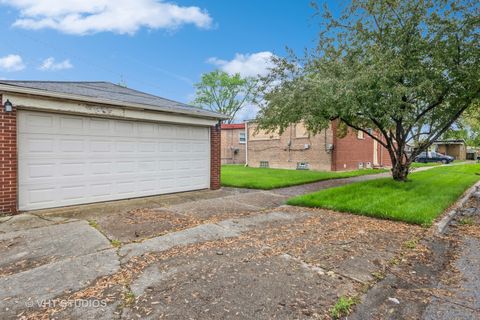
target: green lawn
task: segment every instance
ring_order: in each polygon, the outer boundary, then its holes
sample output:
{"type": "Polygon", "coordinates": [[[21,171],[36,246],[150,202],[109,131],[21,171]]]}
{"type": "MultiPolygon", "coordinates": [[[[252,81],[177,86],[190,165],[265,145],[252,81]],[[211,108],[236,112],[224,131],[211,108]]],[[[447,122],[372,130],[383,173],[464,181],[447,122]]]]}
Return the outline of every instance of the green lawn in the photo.
{"type": "MultiPolygon", "coordinates": [[[[439,166],[443,164],[440,162],[432,162],[426,163],[414,162],[411,164],[411,168],[428,167],[435,166],[439,166]]],[[[456,164],[466,162],[465,160],[455,160],[452,162],[456,164]]]]}
{"type": "Polygon", "coordinates": [[[292,198],[288,201],[290,205],[325,208],[343,212],[348,212],[380,218],[402,221],[415,224],[426,225],[431,225],[433,221],[461,196],[463,192],[480,179],[480,164],[472,164],[468,165],[444,166],[410,174],[408,182],[397,182],[389,178],[384,178],[347,185],[292,198]]]}
{"type": "Polygon", "coordinates": [[[428,167],[435,166],[439,166],[443,164],[439,162],[431,162],[427,163],[413,162],[410,167],[413,168],[428,167]]]}
{"type": "Polygon", "coordinates": [[[351,177],[363,175],[380,173],[388,170],[368,169],[344,172],[331,172],[321,171],[299,170],[274,169],[266,168],[259,168],[245,167],[241,165],[223,165],[221,177],[223,186],[258,189],[262,189],[267,190],[277,188],[297,185],[324,180],[351,177]]]}

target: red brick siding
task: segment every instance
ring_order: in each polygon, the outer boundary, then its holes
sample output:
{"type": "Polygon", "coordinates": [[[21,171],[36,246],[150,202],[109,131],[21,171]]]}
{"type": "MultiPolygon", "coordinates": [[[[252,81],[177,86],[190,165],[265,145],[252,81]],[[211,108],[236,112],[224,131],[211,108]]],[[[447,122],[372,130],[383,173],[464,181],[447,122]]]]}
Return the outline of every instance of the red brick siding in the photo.
{"type": "Polygon", "coordinates": [[[386,167],[391,167],[392,165],[392,163],[390,155],[387,149],[379,144],[379,150],[380,148],[379,154],[380,152],[379,158],[380,164],[386,167]]]}
{"type": "MultiPolygon", "coordinates": [[[[363,163],[364,167],[368,161],[373,167],[374,151],[374,139],[364,133],[364,139],[359,139],[355,130],[348,128],[348,134],[342,138],[335,137],[334,150],[332,165],[332,171],[354,170],[359,168],[359,163],[363,163]]],[[[391,166],[391,159],[386,149],[378,143],[377,150],[377,156],[378,166],[391,166]]],[[[336,121],[334,121],[334,132],[336,132],[336,121]]]]}
{"type": "Polygon", "coordinates": [[[240,143],[240,133],[245,133],[245,128],[224,129],[224,125],[222,125],[221,136],[221,154],[222,164],[245,164],[246,158],[246,152],[245,143],[240,143]],[[238,153],[236,155],[234,151],[236,149],[238,149],[238,153]]]}
{"type": "Polygon", "coordinates": [[[213,190],[218,190],[221,186],[221,132],[220,127],[212,126],[210,130],[211,165],[211,169],[210,188],[213,190]]]}
{"type": "MultiPolygon", "coordinates": [[[[15,107],[12,113],[6,113],[2,103],[0,110],[0,213],[12,214],[17,213],[17,148],[16,117],[16,111],[15,107]]],[[[0,103],[3,102],[1,95],[0,96],[0,103]]]]}

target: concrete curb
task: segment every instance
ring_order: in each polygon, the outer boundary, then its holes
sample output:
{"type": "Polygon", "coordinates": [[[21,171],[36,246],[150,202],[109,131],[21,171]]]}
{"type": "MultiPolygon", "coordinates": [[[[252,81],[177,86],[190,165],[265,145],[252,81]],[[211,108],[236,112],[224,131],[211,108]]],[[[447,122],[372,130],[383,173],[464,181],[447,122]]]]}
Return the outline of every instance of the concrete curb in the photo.
{"type": "Polygon", "coordinates": [[[450,223],[457,214],[460,208],[466,203],[473,193],[480,189],[480,181],[471,187],[464,193],[463,197],[454,204],[451,210],[446,213],[442,219],[434,224],[436,228],[434,232],[440,235],[444,234],[446,229],[450,223]]]}

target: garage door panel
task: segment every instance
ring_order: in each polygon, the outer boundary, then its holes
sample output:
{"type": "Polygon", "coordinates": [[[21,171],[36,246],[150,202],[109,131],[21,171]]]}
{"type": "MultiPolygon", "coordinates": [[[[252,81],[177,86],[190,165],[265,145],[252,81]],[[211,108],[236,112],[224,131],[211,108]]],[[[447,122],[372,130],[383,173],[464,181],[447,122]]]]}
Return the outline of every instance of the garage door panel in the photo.
{"type": "Polygon", "coordinates": [[[19,111],[18,121],[19,183],[19,208],[23,210],[36,209],[151,195],[208,188],[210,172],[209,128],[169,125],[145,122],[123,121],[66,115],[46,114],[35,112],[19,111]]]}
{"type": "Polygon", "coordinates": [[[85,129],[87,118],[72,116],[63,115],[58,117],[59,123],[59,129],[61,130],[57,130],[56,133],[64,132],[64,133],[68,132],[68,134],[72,135],[77,134],[81,134],[86,131],[85,129]]]}
{"type": "Polygon", "coordinates": [[[83,139],[66,138],[63,138],[59,139],[59,144],[58,151],[61,153],[80,153],[85,152],[86,148],[85,147],[86,141],[83,139]]]}
{"type": "Polygon", "coordinates": [[[49,133],[53,132],[55,127],[54,122],[56,120],[52,114],[43,114],[38,113],[34,114],[30,114],[26,115],[24,121],[18,123],[18,128],[20,132],[29,133],[34,132],[38,134],[45,133],[49,133]]]}
{"type": "Polygon", "coordinates": [[[106,135],[110,135],[112,130],[111,127],[111,120],[105,119],[92,118],[89,122],[89,132],[93,135],[100,135],[104,136],[106,135]]]}
{"type": "Polygon", "coordinates": [[[60,187],[59,190],[61,194],[60,198],[66,200],[73,200],[82,199],[85,195],[87,192],[87,186],[84,184],[80,184],[76,183],[78,184],[69,185],[65,185],[60,187]]]}
{"type": "Polygon", "coordinates": [[[26,151],[33,155],[34,153],[38,154],[42,154],[51,153],[55,150],[56,146],[56,140],[50,137],[39,138],[41,137],[25,137],[21,139],[20,138],[20,143],[25,143],[28,147],[26,151]]]}
{"type": "Polygon", "coordinates": [[[90,184],[91,188],[91,196],[94,198],[103,197],[111,195],[114,187],[112,183],[109,183],[99,182],[97,183],[92,183],[90,184]]]}
{"type": "Polygon", "coordinates": [[[59,176],[64,177],[75,177],[79,176],[81,177],[87,175],[87,164],[84,162],[64,162],[60,164],[59,176]]]}

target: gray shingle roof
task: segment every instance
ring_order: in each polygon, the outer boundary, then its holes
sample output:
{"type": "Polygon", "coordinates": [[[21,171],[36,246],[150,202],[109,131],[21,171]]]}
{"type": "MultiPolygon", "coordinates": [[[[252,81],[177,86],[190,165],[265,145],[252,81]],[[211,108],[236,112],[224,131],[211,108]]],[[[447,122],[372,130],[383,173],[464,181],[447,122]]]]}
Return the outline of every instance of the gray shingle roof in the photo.
{"type": "Polygon", "coordinates": [[[68,94],[111,101],[114,104],[129,103],[138,105],[142,105],[151,109],[157,109],[160,111],[185,114],[202,117],[206,117],[223,119],[226,118],[224,115],[167,99],[107,82],[71,82],[49,81],[23,81],[1,80],[0,84],[19,87],[39,90],[54,93],[68,94]]]}

